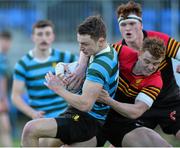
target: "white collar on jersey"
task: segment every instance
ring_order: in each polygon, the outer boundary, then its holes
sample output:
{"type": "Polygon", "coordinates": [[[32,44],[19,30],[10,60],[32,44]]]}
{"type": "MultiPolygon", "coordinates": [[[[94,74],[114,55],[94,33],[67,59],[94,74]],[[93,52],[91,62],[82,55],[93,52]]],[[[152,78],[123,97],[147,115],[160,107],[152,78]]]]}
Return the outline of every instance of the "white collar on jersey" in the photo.
{"type": "Polygon", "coordinates": [[[34,60],[39,63],[44,63],[48,61],[50,59],[52,51],[52,48],[49,48],[50,57],[49,55],[46,59],[42,60],[38,59],[39,58],[34,58],[34,56],[33,55],[33,51],[31,50],[29,51],[29,55],[35,59],[34,60]]]}
{"type": "Polygon", "coordinates": [[[107,48],[103,49],[94,56],[94,55],[91,56],[89,62],[89,63],[93,63],[91,62],[93,61],[95,56],[108,52],[110,52],[110,50],[111,50],[109,45],[107,45],[107,48]]]}

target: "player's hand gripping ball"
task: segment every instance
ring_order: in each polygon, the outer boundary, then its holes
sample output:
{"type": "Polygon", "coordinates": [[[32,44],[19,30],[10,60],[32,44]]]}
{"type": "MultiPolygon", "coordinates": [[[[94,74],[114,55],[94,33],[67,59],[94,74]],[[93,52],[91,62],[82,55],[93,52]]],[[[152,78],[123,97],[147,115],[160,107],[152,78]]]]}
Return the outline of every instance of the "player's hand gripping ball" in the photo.
{"type": "MultiPolygon", "coordinates": [[[[59,62],[56,66],[55,68],[55,72],[56,76],[57,76],[62,79],[63,78],[67,77],[69,74],[73,73],[78,65],[78,62],[68,63],[59,62]]],[[[67,84],[66,89],[74,93],[76,93],[80,91],[82,87],[82,85],[78,88],[73,89],[72,87],[71,89],[67,87],[69,86],[67,84]]]]}

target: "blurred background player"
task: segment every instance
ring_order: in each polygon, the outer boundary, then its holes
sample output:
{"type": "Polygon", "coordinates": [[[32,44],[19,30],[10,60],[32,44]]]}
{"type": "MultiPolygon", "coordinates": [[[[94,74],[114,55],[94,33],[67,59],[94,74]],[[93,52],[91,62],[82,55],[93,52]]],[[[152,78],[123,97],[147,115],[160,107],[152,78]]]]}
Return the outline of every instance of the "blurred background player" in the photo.
{"type": "Polygon", "coordinates": [[[1,32],[0,33],[0,146],[12,146],[11,131],[11,126],[10,122],[9,113],[8,113],[10,109],[9,108],[10,103],[8,98],[9,98],[10,89],[11,85],[10,87],[11,72],[7,55],[11,46],[12,37],[10,32],[8,31],[3,31],[1,32]]]}
{"type": "MultiPolygon", "coordinates": [[[[32,38],[34,44],[34,48],[30,51],[18,61],[15,67],[13,81],[12,96],[12,100],[15,106],[26,115],[31,119],[34,119],[46,117],[56,117],[61,114],[64,113],[67,108],[67,104],[65,100],[61,97],[57,95],[52,91],[47,88],[44,84],[45,79],[44,79],[46,72],[50,71],[54,72],[54,68],[58,62],[66,62],[66,63],[70,62],[75,61],[77,57],[69,52],[60,51],[51,47],[53,42],[55,38],[54,31],[54,26],[51,21],[47,20],[40,20],[35,23],[33,27],[32,38]],[[27,92],[29,97],[28,104],[23,100],[22,95],[24,92],[24,88],[27,88],[27,92]]],[[[42,142],[45,146],[45,142],[49,142],[46,140],[42,142]]]]}

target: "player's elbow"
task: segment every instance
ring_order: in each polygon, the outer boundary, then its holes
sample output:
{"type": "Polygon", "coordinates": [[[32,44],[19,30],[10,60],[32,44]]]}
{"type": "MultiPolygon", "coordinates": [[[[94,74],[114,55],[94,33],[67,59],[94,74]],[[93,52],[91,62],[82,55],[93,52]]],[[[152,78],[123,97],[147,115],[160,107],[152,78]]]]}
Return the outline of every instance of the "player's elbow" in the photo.
{"type": "Polygon", "coordinates": [[[17,93],[13,92],[12,91],[11,98],[12,102],[16,107],[16,105],[18,102],[17,97],[18,99],[17,95],[18,97],[17,93]]]}
{"type": "Polygon", "coordinates": [[[87,101],[83,101],[81,104],[80,110],[84,112],[88,112],[91,111],[92,107],[93,107],[93,103],[92,102],[88,100],[89,101],[85,100],[87,101]]]}
{"type": "Polygon", "coordinates": [[[80,110],[84,112],[88,112],[91,111],[92,107],[88,104],[85,104],[81,106],[80,110]]]}
{"type": "Polygon", "coordinates": [[[129,115],[129,118],[134,119],[136,119],[142,116],[144,113],[145,112],[149,109],[149,106],[143,103],[137,103],[139,104],[135,104],[134,107],[131,108],[131,111],[129,115]]]}
{"type": "Polygon", "coordinates": [[[143,112],[139,111],[134,111],[133,113],[132,111],[130,115],[129,113],[129,118],[132,119],[136,119],[140,117],[141,115],[142,117],[143,112]]]}

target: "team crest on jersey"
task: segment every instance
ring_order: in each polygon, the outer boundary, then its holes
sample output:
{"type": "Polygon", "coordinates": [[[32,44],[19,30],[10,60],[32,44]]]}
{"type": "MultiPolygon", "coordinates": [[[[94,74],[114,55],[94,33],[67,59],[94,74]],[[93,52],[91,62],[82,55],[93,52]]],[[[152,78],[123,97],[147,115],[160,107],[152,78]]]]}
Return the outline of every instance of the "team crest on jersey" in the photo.
{"type": "Polygon", "coordinates": [[[56,62],[53,62],[52,65],[53,68],[55,68],[57,64],[56,62]]]}
{"type": "Polygon", "coordinates": [[[143,80],[144,79],[138,79],[131,85],[134,86],[136,89],[138,87],[143,80]]]}
{"type": "Polygon", "coordinates": [[[137,79],[135,83],[135,84],[139,85],[142,81],[144,79],[137,79]]]}
{"type": "Polygon", "coordinates": [[[172,121],[176,121],[176,111],[173,111],[169,113],[169,116],[172,121]]]}
{"type": "Polygon", "coordinates": [[[76,114],[72,116],[72,119],[75,121],[79,121],[80,116],[77,114],[76,114]]]}

